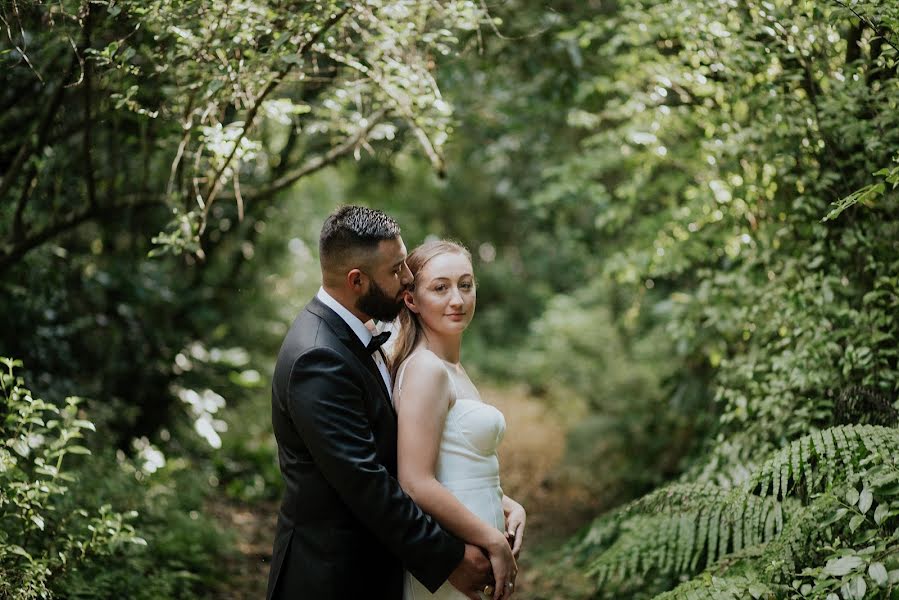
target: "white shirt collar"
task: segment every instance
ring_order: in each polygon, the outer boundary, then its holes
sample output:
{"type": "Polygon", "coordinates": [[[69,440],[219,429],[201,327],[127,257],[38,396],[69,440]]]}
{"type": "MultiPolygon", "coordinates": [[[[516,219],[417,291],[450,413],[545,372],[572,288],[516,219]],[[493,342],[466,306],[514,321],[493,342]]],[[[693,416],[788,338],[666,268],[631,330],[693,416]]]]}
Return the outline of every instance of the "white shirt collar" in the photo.
{"type": "Polygon", "coordinates": [[[329,294],[328,294],[322,286],[317,293],[317,298],[327,306],[336,312],[347,324],[357,336],[364,346],[367,346],[372,339],[373,335],[361,320],[350,312],[346,307],[341,304],[329,294]]]}

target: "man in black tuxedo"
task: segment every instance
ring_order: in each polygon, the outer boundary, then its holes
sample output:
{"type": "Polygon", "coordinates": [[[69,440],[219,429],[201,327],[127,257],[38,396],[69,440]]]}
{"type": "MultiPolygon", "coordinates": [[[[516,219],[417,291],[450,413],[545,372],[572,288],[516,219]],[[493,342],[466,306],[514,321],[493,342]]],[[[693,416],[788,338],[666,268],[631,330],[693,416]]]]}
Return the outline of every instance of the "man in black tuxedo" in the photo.
{"type": "Polygon", "coordinates": [[[387,334],[373,337],[364,324],[371,319],[394,320],[401,306],[401,292],[413,281],[397,222],[380,211],[348,205],[337,210],[325,221],[319,241],[323,286],[295,320],[279,351],[272,384],[272,421],[277,441],[279,464],[287,487],[279,513],[267,591],[268,600],[309,600],[401,599],[404,567],[433,592],[447,580],[472,599],[492,580],[490,564],[479,548],[468,545],[446,532],[405,494],[397,482],[397,421],[390,397],[391,384],[384,355],[378,346],[387,334]]]}

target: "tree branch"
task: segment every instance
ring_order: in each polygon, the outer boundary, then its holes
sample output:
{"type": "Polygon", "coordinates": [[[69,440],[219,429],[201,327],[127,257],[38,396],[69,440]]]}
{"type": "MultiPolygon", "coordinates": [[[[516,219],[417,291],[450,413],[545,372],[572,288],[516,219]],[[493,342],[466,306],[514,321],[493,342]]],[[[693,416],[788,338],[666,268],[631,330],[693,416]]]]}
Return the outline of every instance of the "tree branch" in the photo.
{"type": "MultiPolygon", "coordinates": [[[[85,122],[83,140],[83,148],[85,165],[85,179],[87,191],[88,203],[91,207],[96,206],[96,182],[92,154],[92,131],[93,127],[92,116],[92,69],[90,63],[86,61],[83,65],[84,89],[84,102],[85,122]]],[[[90,3],[88,2],[84,19],[84,47],[90,47],[93,21],[93,16],[90,3]]]]}
{"type": "Polygon", "coordinates": [[[63,97],[66,87],[65,83],[70,77],[75,67],[78,63],[77,57],[73,56],[69,66],[49,99],[41,119],[32,132],[25,139],[12,163],[0,182],[0,200],[6,196],[29,158],[34,152],[41,149],[45,143],[54,118],[61,106],[63,97]]]}
{"type": "Polygon", "coordinates": [[[164,200],[159,199],[131,203],[131,202],[108,206],[91,206],[79,212],[70,214],[67,218],[47,226],[40,231],[0,251],[0,273],[4,272],[14,264],[19,261],[30,251],[59,235],[75,228],[86,222],[93,220],[108,213],[129,210],[139,210],[156,206],[165,206],[164,200]]]}
{"type": "MultiPolygon", "coordinates": [[[[0,21],[5,27],[9,41],[40,82],[43,83],[43,79],[30,60],[27,54],[27,37],[19,21],[19,30],[22,40],[23,46],[19,47],[13,39],[12,29],[9,22],[6,17],[5,11],[0,8],[0,21]]],[[[17,4],[13,1],[12,5],[13,13],[18,20],[20,17],[17,4]]]]}
{"type": "Polygon", "coordinates": [[[445,162],[422,127],[417,122],[415,116],[409,106],[394,94],[377,74],[368,66],[357,60],[334,53],[329,53],[328,56],[337,62],[357,71],[372,80],[385,95],[394,103],[395,107],[406,119],[423,149],[427,155],[439,177],[444,177],[446,172],[445,162]]]}
{"type": "MultiPolygon", "coordinates": [[[[339,145],[334,147],[325,154],[310,159],[296,169],[290,171],[278,178],[268,186],[260,189],[245,189],[243,193],[245,204],[270,198],[276,193],[288,187],[300,179],[309,175],[335,162],[338,158],[351,152],[361,143],[371,130],[387,113],[387,109],[381,109],[369,117],[366,125],[339,145]]],[[[236,200],[232,196],[228,200],[236,200]]]]}
{"type": "MultiPolygon", "coordinates": [[[[272,78],[257,98],[245,117],[242,130],[229,155],[216,172],[210,183],[210,188],[205,200],[203,210],[203,218],[201,226],[201,233],[205,228],[208,212],[212,204],[215,200],[222,187],[222,176],[225,170],[232,162],[242,141],[251,128],[262,104],[267,97],[281,82],[286,75],[295,67],[297,63],[289,63],[272,78]]],[[[320,38],[326,32],[342,19],[351,9],[351,4],[334,15],[305,42],[298,50],[298,56],[304,56],[320,38]]]]}
{"type": "Polygon", "coordinates": [[[886,34],[889,30],[880,27],[869,18],[857,12],[854,8],[839,0],[834,0],[835,3],[851,11],[860,21],[868,26],[889,45],[899,53],[899,48],[892,42],[886,34]]]}

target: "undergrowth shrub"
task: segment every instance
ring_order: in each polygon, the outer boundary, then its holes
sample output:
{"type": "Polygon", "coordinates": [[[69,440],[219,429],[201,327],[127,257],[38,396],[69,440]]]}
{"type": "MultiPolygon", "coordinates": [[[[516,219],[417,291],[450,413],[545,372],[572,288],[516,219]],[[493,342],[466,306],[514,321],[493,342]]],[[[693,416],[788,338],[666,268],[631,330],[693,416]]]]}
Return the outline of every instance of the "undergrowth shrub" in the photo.
{"type": "Polygon", "coordinates": [[[899,429],[879,425],[837,426],[802,437],[773,455],[741,484],[728,489],[714,483],[678,483],[666,486],[600,519],[567,551],[581,558],[580,566],[596,578],[600,597],[649,597],[672,582],[686,581],[656,598],[670,600],[709,598],[818,598],[822,600],[874,598],[893,598],[899,590],[899,429]]]}
{"type": "Polygon", "coordinates": [[[187,459],[171,459],[162,467],[150,473],[138,458],[130,458],[120,451],[93,448],[86,434],[96,430],[81,409],[82,399],[70,396],[61,407],[35,397],[15,371],[22,366],[20,361],[0,357],[2,393],[0,405],[0,600],[68,598],[188,599],[213,594],[222,581],[221,560],[230,553],[231,542],[202,511],[207,488],[187,459]]]}

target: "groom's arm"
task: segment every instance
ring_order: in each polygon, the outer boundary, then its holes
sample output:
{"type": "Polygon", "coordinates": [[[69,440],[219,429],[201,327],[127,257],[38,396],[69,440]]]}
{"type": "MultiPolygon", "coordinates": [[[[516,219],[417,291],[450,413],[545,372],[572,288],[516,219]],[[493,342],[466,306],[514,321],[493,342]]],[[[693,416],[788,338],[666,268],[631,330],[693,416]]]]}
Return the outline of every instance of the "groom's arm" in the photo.
{"type": "Polygon", "coordinates": [[[363,405],[364,392],[345,360],[332,350],[325,348],[316,348],[303,354],[294,363],[288,384],[287,405],[291,417],[318,467],[356,517],[402,560],[407,569],[432,592],[444,583],[463,558],[464,543],[442,530],[434,520],[423,512],[401,488],[398,482],[377,459],[377,449],[368,417],[363,405]]]}

